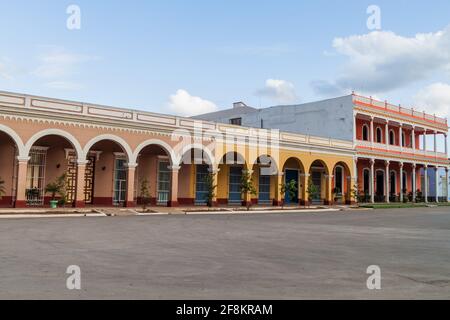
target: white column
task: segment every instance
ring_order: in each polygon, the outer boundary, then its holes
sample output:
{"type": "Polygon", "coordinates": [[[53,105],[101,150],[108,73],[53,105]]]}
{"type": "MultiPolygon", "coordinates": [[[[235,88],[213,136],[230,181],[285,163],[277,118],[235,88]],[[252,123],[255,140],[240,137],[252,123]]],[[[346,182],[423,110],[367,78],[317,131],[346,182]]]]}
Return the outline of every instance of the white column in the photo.
{"type": "Polygon", "coordinates": [[[438,153],[437,148],[437,131],[434,131],[434,150],[436,158],[437,156],[437,151],[438,153]]]}
{"type": "Polygon", "coordinates": [[[427,165],[424,165],[424,184],[423,191],[426,204],[428,201],[428,172],[427,165]]]}
{"type": "Polygon", "coordinates": [[[413,153],[415,153],[416,144],[415,137],[415,127],[413,127],[412,130],[412,143],[413,153]]]}
{"type": "Polygon", "coordinates": [[[416,200],[416,191],[417,187],[416,180],[416,163],[412,164],[412,182],[411,180],[412,186],[413,202],[417,201],[416,200]]]}
{"type": "Polygon", "coordinates": [[[423,133],[423,149],[425,152],[427,148],[426,145],[426,128],[423,133]]]}
{"type": "Polygon", "coordinates": [[[385,130],[385,137],[386,149],[389,149],[389,132],[388,121],[386,121],[385,130]]]}
{"type": "Polygon", "coordinates": [[[445,153],[447,157],[448,155],[448,144],[447,135],[445,132],[444,136],[445,140],[444,144],[445,146],[445,153]]]}
{"type": "Polygon", "coordinates": [[[385,161],[385,186],[386,184],[385,191],[385,199],[386,203],[388,203],[390,202],[389,199],[390,190],[389,185],[389,166],[390,162],[389,161],[385,161]]]}
{"type": "Polygon", "coordinates": [[[371,203],[373,203],[375,202],[374,193],[374,163],[375,163],[374,159],[370,159],[370,164],[371,168],[370,169],[370,181],[369,190],[371,198],[371,203]]]}
{"type": "Polygon", "coordinates": [[[400,171],[400,184],[399,182],[400,188],[400,202],[403,202],[404,195],[403,194],[403,188],[404,190],[403,181],[403,162],[401,162],[399,163],[400,171]]]}
{"type": "Polygon", "coordinates": [[[371,117],[370,124],[370,139],[371,145],[373,148],[374,139],[375,141],[374,136],[374,117],[371,117]]]}
{"type": "Polygon", "coordinates": [[[402,128],[402,124],[400,124],[399,127],[399,142],[400,152],[404,151],[403,150],[403,141],[402,128]]]}
{"type": "Polygon", "coordinates": [[[437,167],[434,168],[435,172],[435,202],[438,203],[439,201],[438,193],[439,189],[439,168],[437,167]]]}
{"type": "Polygon", "coordinates": [[[446,194],[446,201],[444,202],[448,202],[449,194],[449,168],[447,167],[445,168],[446,174],[446,191],[445,196],[446,194]]]}

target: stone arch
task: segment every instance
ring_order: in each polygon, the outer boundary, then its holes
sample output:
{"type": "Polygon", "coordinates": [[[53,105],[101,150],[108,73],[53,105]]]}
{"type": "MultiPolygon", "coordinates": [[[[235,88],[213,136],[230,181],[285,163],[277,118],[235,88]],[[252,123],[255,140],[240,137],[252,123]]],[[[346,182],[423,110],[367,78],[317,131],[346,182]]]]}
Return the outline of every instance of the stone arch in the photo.
{"type": "Polygon", "coordinates": [[[24,156],[28,156],[31,149],[34,144],[40,139],[47,136],[57,136],[62,137],[69,141],[75,150],[76,153],[79,158],[83,155],[83,150],[80,144],[76,138],[71,134],[63,130],[57,129],[46,129],[35,134],[29,139],[24,148],[24,156]]]}
{"type": "Polygon", "coordinates": [[[199,150],[203,151],[203,155],[206,156],[203,160],[205,160],[206,163],[211,166],[215,166],[215,158],[211,152],[207,147],[202,144],[196,143],[192,144],[190,144],[185,146],[181,151],[182,152],[178,155],[177,156],[177,160],[176,164],[181,165],[183,158],[188,151],[196,149],[199,150]]]}
{"type": "Polygon", "coordinates": [[[163,141],[158,139],[152,139],[144,141],[140,144],[139,145],[132,154],[130,158],[130,163],[136,163],[137,159],[137,158],[142,151],[142,150],[151,145],[155,145],[160,147],[166,152],[169,157],[170,163],[172,165],[178,164],[178,159],[174,151],[170,145],[163,141]]]}
{"type": "Polygon", "coordinates": [[[27,155],[27,153],[25,151],[25,146],[22,140],[18,134],[12,129],[11,128],[4,125],[0,124],[0,131],[3,132],[9,136],[13,141],[16,145],[18,149],[18,153],[19,157],[26,157],[27,155]]]}
{"type": "Polygon", "coordinates": [[[81,154],[81,156],[79,156],[80,160],[86,160],[87,155],[92,147],[97,143],[101,141],[108,140],[117,143],[122,149],[125,153],[130,164],[135,164],[133,157],[133,153],[130,147],[127,142],[123,139],[115,135],[107,134],[103,134],[105,135],[100,135],[93,138],[86,144],[81,154]]]}

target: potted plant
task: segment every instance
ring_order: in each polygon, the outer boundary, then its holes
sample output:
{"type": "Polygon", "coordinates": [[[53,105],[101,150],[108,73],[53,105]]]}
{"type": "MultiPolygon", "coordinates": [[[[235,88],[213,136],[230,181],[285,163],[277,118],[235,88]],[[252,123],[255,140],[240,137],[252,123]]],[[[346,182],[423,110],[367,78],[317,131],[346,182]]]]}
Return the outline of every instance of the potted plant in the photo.
{"type": "Polygon", "coordinates": [[[332,190],[334,197],[334,202],[337,203],[342,200],[343,196],[343,194],[341,192],[340,188],[335,188],[332,190]]]}
{"type": "Polygon", "coordinates": [[[249,201],[247,200],[248,196],[256,195],[257,191],[253,183],[253,179],[248,171],[244,171],[242,175],[240,188],[241,192],[241,193],[244,197],[247,210],[248,211],[249,211],[252,204],[251,198],[251,196],[249,201]]]}
{"type": "Polygon", "coordinates": [[[317,186],[313,183],[311,177],[308,182],[307,192],[308,194],[308,205],[310,205],[314,199],[318,196],[319,190],[317,186]]]}
{"type": "Polygon", "coordinates": [[[213,207],[214,203],[213,202],[214,197],[216,196],[215,191],[215,190],[217,187],[218,186],[214,184],[215,180],[215,173],[209,173],[205,176],[204,181],[206,186],[207,192],[205,198],[206,196],[206,203],[209,208],[213,207]]]}
{"type": "Polygon", "coordinates": [[[5,194],[6,193],[4,185],[5,183],[5,182],[0,176],[0,200],[2,200],[2,198],[5,194]]]}
{"type": "Polygon", "coordinates": [[[149,184],[147,179],[145,179],[141,182],[140,191],[140,200],[142,207],[143,211],[146,211],[147,207],[150,203],[150,193],[149,184]]]}
{"type": "Polygon", "coordinates": [[[45,189],[45,192],[51,194],[50,207],[53,209],[57,208],[58,204],[64,205],[66,201],[66,174],[61,175],[63,176],[58,177],[55,181],[48,184],[47,185],[45,189]],[[56,195],[60,195],[60,200],[56,199],[56,195]]]}
{"type": "Polygon", "coordinates": [[[282,204],[282,208],[284,208],[285,196],[287,195],[289,202],[292,202],[296,195],[298,190],[296,181],[292,179],[289,182],[281,184],[280,193],[281,193],[282,201],[281,206],[282,204]]]}

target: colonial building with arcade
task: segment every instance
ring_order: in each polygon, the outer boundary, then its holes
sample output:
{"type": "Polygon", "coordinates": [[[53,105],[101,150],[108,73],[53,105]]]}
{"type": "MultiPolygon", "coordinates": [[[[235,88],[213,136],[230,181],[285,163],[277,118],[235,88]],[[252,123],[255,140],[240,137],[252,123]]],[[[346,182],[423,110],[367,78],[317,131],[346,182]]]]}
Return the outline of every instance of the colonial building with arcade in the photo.
{"type": "MultiPolygon", "coordinates": [[[[47,184],[66,174],[67,203],[76,207],[95,206],[135,206],[140,200],[140,184],[148,180],[151,202],[154,206],[205,205],[205,176],[212,172],[217,188],[214,203],[218,205],[239,205],[248,201],[265,205],[280,204],[283,198],[280,190],[282,182],[286,179],[297,181],[298,191],[296,197],[285,202],[304,203],[310,200],[326,204],[333,202],[334,174],[338,169],[338,184],[343,183],[342,188],[350,188],[350,180],[354,175],[353,162],[355,151],[352,142],[340,139],[319,137],[290,132],[247,127],[105,106],[11,93],[0,92],[0,177],[4,182],[5,193],[0,202],[2,206],[27,207],[48,205],[51,195],[45,192],[47,184]],[[250,172],[258,194],[244,199],[240,191],[242,172],[250,172]],[[313,200],[309,198],[307,185],[311,178],[317,187],[313,200]]],[[[348,203],[352,201],[350,191],[340,201],[348,203]]]]}
{"type": "Polygon", "coordinates": [[[249,202],[262,205],[297,204],[348,204],[354,202],[357,193],[365,195],[358,200],[370,202],[402,201],[406,197],[427,201],[448,201],[448,160],[446,142],[444,150],[438,151],[438,137],[446,138],[448,127],[445,119],[353,94],[348,96],[300,105],[255,109],[238,102],[232,109],[190,118],[0,91],[0,179],[3,183],[4,194],[0,197],[0,207],[47,207],[52,196],[46,192],[46,186],[60,177],[65,176],[67,204],[75,207],[98,206],[137,206],[142,199],[141,185],[148,182],[151,204],[157,206],[184,206],[205,205],[207,189],[205,177],[211,173],[217,188],[213,201],[214,205],[240,205],[249,202]],[[257,191],[255,195],[242,196],[240,188],[243,173],[250,173],[257,191]],[[294,180],[298,190],[294,197],[286,197],[282,192],[282,184],[294,180]],[[432,136],[434,150],[430,150],[427,136],[432,136]]]}

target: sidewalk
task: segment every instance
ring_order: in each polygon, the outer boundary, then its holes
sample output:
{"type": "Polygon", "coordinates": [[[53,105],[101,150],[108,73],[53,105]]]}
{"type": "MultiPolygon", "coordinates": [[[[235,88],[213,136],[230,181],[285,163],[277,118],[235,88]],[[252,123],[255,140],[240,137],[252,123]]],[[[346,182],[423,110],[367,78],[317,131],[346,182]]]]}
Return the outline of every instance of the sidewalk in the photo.
{"type": "Polygon", "coordinates": [[[173,208],[167,207],[153,207],[147,207],[145,212],[139,207],[134,208],[96,207],[90,207],[81,209],[73,208],[59,208],[55,209],[45,208],[27,208],[23,209],[5,208],[0,208],[0,219],[5,218],[51,218],[74,217],[91,217],[126,216],[143,216],[166,215],[184,215],[191,214],[195,215],[206,214],[249,214],[272,213],[280,213],[301,212],[307,213],[322,212],[328,212],[350,210],[351,206],[313,206],[307,207],[301,206],[291,207],[255,206],[251,207],[249,211],[244,207],[237,206],[235,207],[229,206],[209,208],[202,206],[186,206],[173,208]]]}

